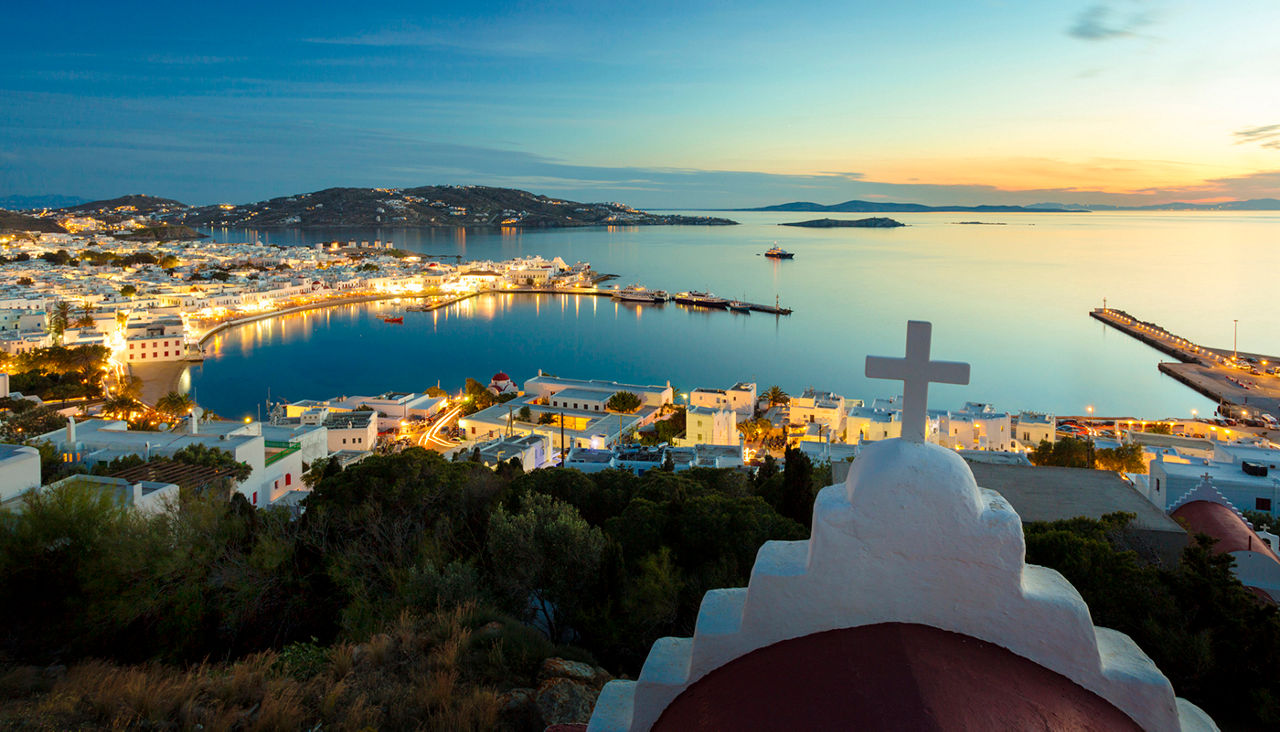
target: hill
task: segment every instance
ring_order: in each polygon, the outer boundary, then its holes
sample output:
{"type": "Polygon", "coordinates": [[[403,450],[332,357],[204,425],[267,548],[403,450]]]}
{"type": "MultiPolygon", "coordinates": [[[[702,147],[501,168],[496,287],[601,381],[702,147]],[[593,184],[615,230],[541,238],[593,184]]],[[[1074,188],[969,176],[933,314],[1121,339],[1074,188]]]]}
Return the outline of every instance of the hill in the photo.
{"type": "Polygon", "coordinates": [[[38,218],[6,210],[0,209],[0,231],[25,231],[47,233],[66,233],[65,229],[54,220],[38,218]]]}
{"type": "Polygon", "coordinates": [[[334,188],[240,205],[225,204],[185,209],[161,216],[165,221],[196,227],[396,227],[419,228],[440,227],[502,227],[533,228],[611,225],[728,225],[737,223],[721,218],[650,214],[619,203],[581,203],[538,195],[523,190],[477,186],[428,186],[405,189],[369,188],[334,188]]]}
{"type": "Polygon", "coordinates": [[[195,240],[207,237],[189,226],[170,224],[159,224],[159,225],[143,227],[127,232],[113,234],[115,239],[146,241],[162,241],[195,240]]]}
{"type": "Polygon", "coordinates": [[[87,215],[124,217],[139,216],[154,216],[170,213],[188,208],[187,204],[174,200],[142,194],[133,194],[110,199],[83,203],[58,209],[58,211],[71,215],[87,215]]]}
{"type": "Polygon", "coordinates": [[[919,204],[883,202],[873,202],[861,200],[852,200],[832,205],[826,205],[810,202],[793,202],[770,206],[732,210],[749,211],[804,212],[859,213],[882,212],[968,212],[991,213],[1047,212],[1079,212],[1085,210],[1079,207],[1071,209],[1051,208],[1035,208],[1019,206],[986,205],[972,206],[930,206],[919,204]]]}

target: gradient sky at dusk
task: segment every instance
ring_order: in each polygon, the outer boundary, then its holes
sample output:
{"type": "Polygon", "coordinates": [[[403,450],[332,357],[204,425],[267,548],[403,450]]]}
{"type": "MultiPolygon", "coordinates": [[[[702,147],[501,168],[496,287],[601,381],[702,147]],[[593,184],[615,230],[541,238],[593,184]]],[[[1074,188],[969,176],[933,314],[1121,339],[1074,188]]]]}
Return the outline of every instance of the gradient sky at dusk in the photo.
{"type": "Polygon", "coordinates": [[[143,191],[191,202],[246,201],[339,185],[394,186],[453,183],[505,185],[584,200],[621,200],[647,207],[745,206],[801,199],[829,202],[860,198],[930,203],[1141,202],[1280,197],[1280,98],[1274,77],[1280,66],[1280,2],[1035,1],[743,2],[378,3],[13,3],[5,9],[6,41],[0,53],[0,195],[61,193],[97,198],[143,191]]]}

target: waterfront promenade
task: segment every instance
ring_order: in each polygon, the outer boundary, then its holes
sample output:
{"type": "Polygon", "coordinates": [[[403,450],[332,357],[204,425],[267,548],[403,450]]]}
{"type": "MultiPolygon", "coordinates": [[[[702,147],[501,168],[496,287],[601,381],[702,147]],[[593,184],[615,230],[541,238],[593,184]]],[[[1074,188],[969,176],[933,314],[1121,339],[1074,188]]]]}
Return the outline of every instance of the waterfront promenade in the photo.
{"type": "Polygon", "coordinates": [[[1199,345],[1179,336],[1156,324],[1142,321],[1126,312],[1110,308],[1098,308],[1090,311],[1090,316],[1178,360],[1157,365],[1160,371],[1198,392],[1227,406],[1234,416],[1250,417],[1265,413],[1280,418],[1280,377],[1272,372],[1280,362],[1277,357],[1257,354],[1240,354],[1199,345]]]}

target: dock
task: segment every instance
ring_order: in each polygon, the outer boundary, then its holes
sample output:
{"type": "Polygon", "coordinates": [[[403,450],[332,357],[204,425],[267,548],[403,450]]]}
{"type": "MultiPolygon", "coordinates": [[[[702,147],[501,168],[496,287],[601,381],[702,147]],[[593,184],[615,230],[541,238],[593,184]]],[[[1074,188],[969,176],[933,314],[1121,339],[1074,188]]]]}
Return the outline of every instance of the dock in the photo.
{"type": "Polygon", "coordinates": [[[1159,371],[1220,404],[1219,412],[1245,418],[1264,413],[1280,418],[1280,358],[1256,354],[1242,354],[1196,344],[1154,323],[1143,321],[1121,310],[1110,308],[1098,308],[1090,311],[1090,316],[1177,360],[1158,364],[1159,371]]]}

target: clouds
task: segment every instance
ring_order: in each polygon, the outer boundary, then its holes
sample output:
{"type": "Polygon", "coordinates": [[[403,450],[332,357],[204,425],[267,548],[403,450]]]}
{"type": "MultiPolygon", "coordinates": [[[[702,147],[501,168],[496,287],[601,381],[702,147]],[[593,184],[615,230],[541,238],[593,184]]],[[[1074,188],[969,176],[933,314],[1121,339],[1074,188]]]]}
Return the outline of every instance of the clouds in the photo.
{"type": "Polygon", "coordinates": [[[1087,41],[1102,41],[1135,36],[1139,30],[1150,25],[1154,20],[1153,14],[1144,8],[1140,2],[1117,3],[1113,1],[1089,5],[1077,17],[1066,33],[1072,37],[1087,41]],[[1130,12],[1129,8],[1136,5],[1138,10],[1130,12]]]}
{"type": "Polygon", "coordinates": [[[1274,124],[1257,127],[1243,129],[1233,133],[1237,144],[1257,144],[1265,148],[1280,150],[1280,124],[1274,124]]]}

